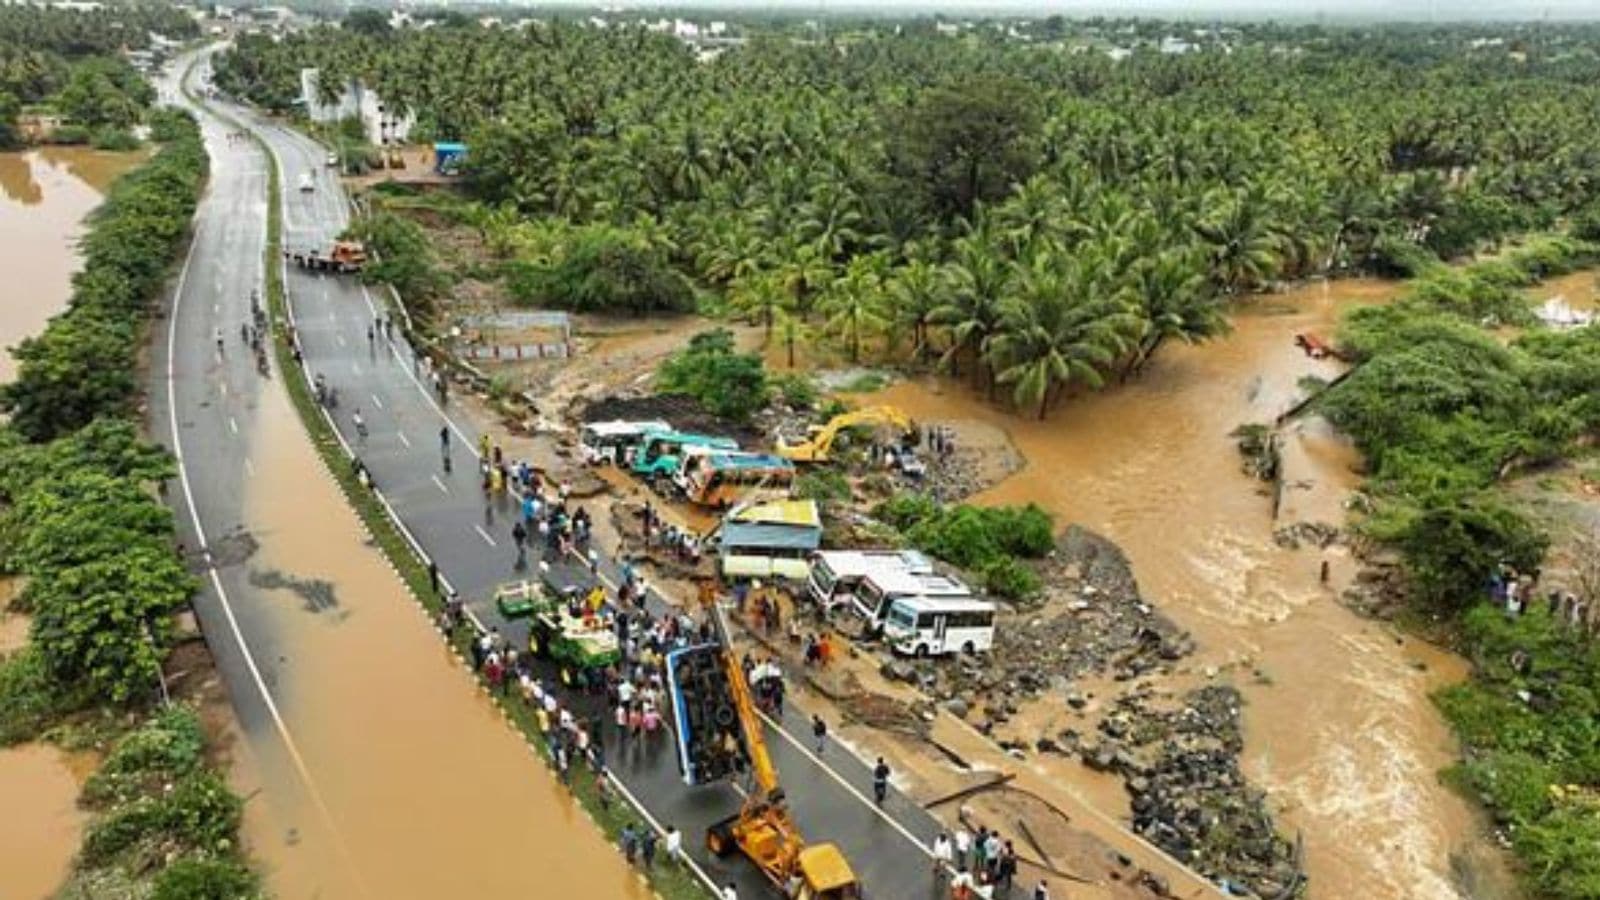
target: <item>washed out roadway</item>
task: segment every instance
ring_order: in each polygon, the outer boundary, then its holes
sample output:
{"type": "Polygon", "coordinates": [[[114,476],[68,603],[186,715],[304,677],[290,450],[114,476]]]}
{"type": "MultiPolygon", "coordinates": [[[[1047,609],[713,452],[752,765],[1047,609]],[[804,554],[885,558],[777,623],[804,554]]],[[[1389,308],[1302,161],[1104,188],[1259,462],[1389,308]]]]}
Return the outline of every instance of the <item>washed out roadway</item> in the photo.
{"type": "MultiPolygon", "coordinates": [[[[476,455],[478,432],[470,419],[438,404],[426,386],[420,361],[400,338],[368,340],[368,330],[385,310],[377,293],[350,278],[285,268],[286,291],[309,371],[322,375],[338,392],[337,428],[371,473],[376,487],[478,620],[520,642],[526,626],[501,619],[489,598],[497,584],[531,575],[518,569],[509,529],[518,510],[510,501],[486,502],[478,482],[476,455]],[[443,470],[439,431],[448,425],[454,471],[443,470]],[[358,409],[368,432],[364,439],[356,433],[353,415],[358,409]]],[[[941,895],[931,875],[927,846],[940,826],[915,803],[893,791],[881,809],[871,803],[869,766],[833,742],[820,757],[811,750],[809,722],[791,709],[781,723],[768,720],[765,733],[797,823],[810,840],[834,842],[846,853],[869,898],[930,900],[941,895]]],[[[686,847],[712,882],[736,884],[743,898],[773,893],[753,867],[737,857],[719,860],[707,854],[700,839],[707,825],[738,810],[741,797],[732,784],[688,788],[681,780],[667,735],[647,746],[620,747],[608,727],[606,749],[611,771],[657,822],[682,829],[686,847]]],[[[245,109],[219,104],[227,114],[245,122],[266,141],[281,168],[284,249],[326,248],[349,222],[348,200],[325,163],[326,149],[304,136],[245,109]],[[305,193],[298,189],[303,173],[310,173],[315,189],[305,193]]],[[[583,582],[590,577],[583,566],[555,565],[557,579],[583,582]]],[[[603,559],[599,573],[614,585],[617,572],[611,559],[603,559]]],[[[252,207],[249,228],[260,229],[265,210],[252,207]]],[[[241,193],[259,188],[257,181],[237,187],[241,193]]]]}

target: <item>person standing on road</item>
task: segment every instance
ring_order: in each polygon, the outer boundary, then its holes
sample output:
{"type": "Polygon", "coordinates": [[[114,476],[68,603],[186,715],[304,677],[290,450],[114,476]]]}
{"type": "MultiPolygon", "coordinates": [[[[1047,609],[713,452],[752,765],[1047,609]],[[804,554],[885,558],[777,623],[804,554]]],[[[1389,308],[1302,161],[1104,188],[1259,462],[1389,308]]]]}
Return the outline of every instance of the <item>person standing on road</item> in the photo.
{"type": "Polygon", "coordinates": [[[1032,895],[1032,900],[1050,900],[1050,896],[1047,881],[1042,879],[1034,889],[1032,895]]]}
{"type": "Polygon", "coordinates": [[[670,862],[680,862],[682,855],[682,835],[675,825],[668,823],[666,830],[664,845],[666,857],[670,862]]]}
{"type": "Polygon", "coordinates": [[[953,860],[953,849],[950,838],[946,833],[941,831],[934,840],[931,851],[933,871],[936,877],[943,877],[944,873],[951,867],[953,860]]]}
{"type": "Polygon", "coordinates": [[[972,837],[963,825],[958,825],[953,837],[954,859],[957,869],[964,869],[968,861],[968,855],[971,849],[972,837]]]}
{"type": "Polygon", "coordinates": [[[645,827],[640,843],[640,857],[644,867],[647,871],[652,868],[657,848],[658,837],[652,828],[645,827]]]}
{"type": "Polygon", "coordinates": [[[738,900],[738,895],[735,884],[730,881],[724,887],[721,893],[721,900],[738,900]]]}
{"type": "Polygon", "coordinates": [[[516,568],[523,568],[526,564],[526,540],[528,536],[528,531],[520,519],[513,523],[512,534],[517,553],[516,568]]]}
{"type": "Polygon", "coordinates": [[[352,420],[357,433],[360,440],[364,441],[367,436],[367,429],[359,407],[354,410],[352,420]]]}
{"type": "Polygon", "coordinates": [[[888,781],[891,771],[884,759],[880,755],[873,770],[873,780],[872,784],[874,797],[877,804],[880,808],[886,798],[888,787],[888,781]]]}
{"type": "Polygon", "coordinates": [[[826,723],[818,714],[814,714],[812,721],[812,730],[815,741],[815,748],[818,755],[823,754],[828,729],[826,723]]]}
{"type": "Polygon", "coordinates": [[[436,560],[430,560],[428,564],[428,571],[431,591],[435,596],[439,595],[440,591],[439,569],[436,560]]]}
{"type": "Polygon", "coordinates": [[[224,340],[220,327],[214,329],[214,337],[219,357],[224,355],[225,351],[224,340]]]}

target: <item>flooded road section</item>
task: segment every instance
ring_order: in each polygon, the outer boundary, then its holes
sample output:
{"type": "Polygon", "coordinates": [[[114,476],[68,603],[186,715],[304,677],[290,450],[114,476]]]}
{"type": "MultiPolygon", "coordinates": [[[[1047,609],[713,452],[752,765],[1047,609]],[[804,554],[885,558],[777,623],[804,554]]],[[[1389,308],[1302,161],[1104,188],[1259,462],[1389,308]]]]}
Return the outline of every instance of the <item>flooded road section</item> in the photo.
{"type": "Polygon", "coordinates": [[[0,792],[4,812],[0,816],[0,895],[9,900],[41,900],[51,896],[66,878],[87,817],[76,805],[79,788],[94,766],[91,755],[75,758],[51,744],[31,743],[0,750],[0,792]]]}
{"type": "MultiPolygon", "coordinates": [[[[0,153],[0,261],[10,287],[0,299],[0,347],[10,347],[41,330],[50,316],[63,309],[70,295],[70,277],[78,265],[75,245],[84,217],[98,205],[105,190],[114,179],[143,160],[145,153],[113,153],[77,147],[50,147],[22,152],[0,153]]],[[[11,380],[15,366],[8,353],[0,353],[0,382],[11,380]]]]}
{"type": "MultiPolygon", "coordinates": [[[[1274,544],[1271,491],[1243,473],[1231,433],[1239,424],[1271,422],[1300,396],[1299,378],[1337,375],[1339,364],[1308,359],[1292,342],[1297,331],[1332,335],[1340,312],[1354,304],[1386,301],[1398,291],[1394,284],[1345,280],[1256,300],[1235,318],[1233,334],[1207,345],[1166,347],[1142,376],[1123,386],[1065,402],[1042,423],[988,406],[963,385],[938,380],[896,384],[878,395],[922,421],[980,420],[1006,428],[1029,464],[976,500],[985,503],[1039,503],[1055,513],[1061,526],[1075,521],[1106,534],[1126,549],[1145,595],[1201,641],[1196,671],[1220,670],[1245,692],[1246,772],[1269,791],[1282,829],[1304,831],[1313,897],[1451,898],[1450,855],[1477,840],[1470,807],[1437,782],[1436,772],[1453,760],[1453,739],[1427,698],[1430,690],[1465,675],[1464,663],[1349,612],[1335,598],[1350,568],[1342,550],[1285,550],[1274,544]],[[1319,584],[1319,566],[1326,552],[1336,573],[1331,585],[1319,584]]],[[[1356,451],[1314,418],[1291,426],[1284,437],[1287,483],[1278,524],[1301,521],[1343,522],[1343,498],[1359,482],[1356,451]]]]}
{"type": "Polygon", "coordinates": [[[323,816],[293,783],[293,770],[275,771],[271,760],[282,755],[238,742],[235,755],[246,755],[235,773],[244,794],[265,787],[247,806],[246,835],[276,897],[425,898],[460,896],[543,896],[603,900],[650,895],[519,736],[514,733],[443,644],[379,552],[369,544],[357,520],[315,456],[284,394],[276,389],[264,392],[251,445],[256,448],[255,475],[245,487],[246,520],[258,545],[248,561],[250,617],[268,625],[275,650],[273,691],[327,813],[323,816]]]}

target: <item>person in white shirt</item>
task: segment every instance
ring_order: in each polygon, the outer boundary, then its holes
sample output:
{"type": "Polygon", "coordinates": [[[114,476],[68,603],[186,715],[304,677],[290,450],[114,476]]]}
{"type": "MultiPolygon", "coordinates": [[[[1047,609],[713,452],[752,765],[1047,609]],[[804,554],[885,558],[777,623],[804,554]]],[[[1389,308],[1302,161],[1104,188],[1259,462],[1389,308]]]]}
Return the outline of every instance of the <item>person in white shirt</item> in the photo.
{"type": "Polygon", "coordinates": [[[962,826],[958,826],[954,834],[954,861],[957,868],[964,869],[968,861],[972,840],[971,834],[962,826]]]}
{"type": "Polygon", "coordinates": [[[953,862],[953,849],[950,839],[946,833],[940,832],[936,837],[932,847],[932,864],[935,875],[942,875],[953,862]]]}
{"type": "Polygon", "coordinates": [[[682,852],[682,834],[675,826],[668,824],[665,836],[665,850],[668,860],[676,860],[681,858],[682,852]]]}
{"type": "Polygon", "coordinates": [[[721,893],[721,900],[738,900],[738,895],[735,885],[731,882],[726,884],[721,893]]]}

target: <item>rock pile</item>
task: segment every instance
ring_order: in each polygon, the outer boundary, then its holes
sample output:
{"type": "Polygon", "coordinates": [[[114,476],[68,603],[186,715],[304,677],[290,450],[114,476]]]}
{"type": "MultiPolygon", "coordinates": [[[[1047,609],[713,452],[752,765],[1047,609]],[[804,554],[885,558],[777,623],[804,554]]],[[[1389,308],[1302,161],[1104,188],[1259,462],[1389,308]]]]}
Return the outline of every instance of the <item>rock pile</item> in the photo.
{"type": "Polygon", "coordinates": [[[960,657],[943,664],[894,660],[884,665],[885,676],[916,684],[960,715],[981,711],[980,728],[987,730],[1016,714],[1019,702],[1047,692],[1065,690],[1072,681],[1095,674],[1126,682],[1169,665],[1194,651],[1193,639],[1141,598],[1127,558],[1112,541],[1074,525],[1058,540],[1055,555],[1044,563],[1045,598],[1038,611],[1004,614],[997,625],[994,649],[984,657],[960,657]]]}
{"type": "Polygon", "coordinates": [[[1131,797],[1134,829],[1179,860],[1211,878],[1223,880],[1254,895],[1269,898],[1291,895],[1302,881],[1294,844],[1276,833],[1262,791],[1250,786],[1237,765],[1242,743],[1240,727],[1240,696],[1231,686],[1211,685],[1186,693],[1173,709],[1148,690],[1123,695],[1100,722],[1098,740],[1083,743],[1077,750],[1088,767],[1120,774],[1131,797]]]}

